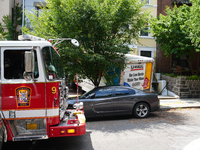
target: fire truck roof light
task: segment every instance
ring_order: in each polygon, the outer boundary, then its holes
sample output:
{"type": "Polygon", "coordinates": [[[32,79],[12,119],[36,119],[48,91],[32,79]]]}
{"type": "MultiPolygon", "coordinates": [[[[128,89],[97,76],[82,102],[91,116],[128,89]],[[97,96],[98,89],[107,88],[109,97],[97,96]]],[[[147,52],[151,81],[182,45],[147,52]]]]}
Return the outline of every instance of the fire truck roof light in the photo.
{"type": "Polygon", "coordinates": [[[18,40],[23,41],[47,41],[43,38],[39,37],[36,36],[30,35],[26,34],[28,35],[20,35],[18,36],[18,40]]]}
{"type": "MultiPolygon", "coordinates": [[[[47,41],[43,38],[31,35],[27,35],[29,34],[25,35],[20,35],[18,36],[18,40],[23,41],[47,41]]],[[[54,47],[58,44],[66,40],[70,40],[73,45],[77,47],[79,47],[79,43],[76,39],[68,38],[59,38],[55,39],[48,39],[49,41],[50,42],[54,40],[56,40],[55,44],[53,44],[54,47]]]]}

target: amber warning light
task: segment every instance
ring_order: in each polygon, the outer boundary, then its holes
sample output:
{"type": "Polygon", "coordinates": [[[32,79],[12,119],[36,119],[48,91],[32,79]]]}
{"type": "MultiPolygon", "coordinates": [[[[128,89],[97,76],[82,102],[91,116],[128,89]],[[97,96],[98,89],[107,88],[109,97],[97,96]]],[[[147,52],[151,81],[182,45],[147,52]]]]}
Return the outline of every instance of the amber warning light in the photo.
{"type": "Polygon", "coordinates": [[[61,129],[60,132],[60,134],[71,134],[75,133],[75,129],[66,129],[68,130],[64,129],[61,129]]]}

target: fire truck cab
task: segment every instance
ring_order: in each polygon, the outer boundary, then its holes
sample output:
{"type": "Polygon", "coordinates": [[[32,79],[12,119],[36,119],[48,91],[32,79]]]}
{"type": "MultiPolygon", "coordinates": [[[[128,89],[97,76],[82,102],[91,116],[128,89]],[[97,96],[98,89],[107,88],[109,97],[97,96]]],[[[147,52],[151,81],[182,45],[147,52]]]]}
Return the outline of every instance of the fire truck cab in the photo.
{"type": "Polygon", "coordinates": [[[60,57],[50,42],[43,40],[39,42],[37,38],[35,41],[0,41],[0,67],[1,65],[0,74],[0,105],[1,115],[4,121],[4,140],[15,141],[36,140],[47,139],[53,137],[78,136],[82,135],[86,133],[85,118],[82,106],[82,104],[76,106],[80,107],[74,110],[67,110],[68,102],[67,104],[68,92],[65,82],[65,78],[60,61],[60,57]]]}

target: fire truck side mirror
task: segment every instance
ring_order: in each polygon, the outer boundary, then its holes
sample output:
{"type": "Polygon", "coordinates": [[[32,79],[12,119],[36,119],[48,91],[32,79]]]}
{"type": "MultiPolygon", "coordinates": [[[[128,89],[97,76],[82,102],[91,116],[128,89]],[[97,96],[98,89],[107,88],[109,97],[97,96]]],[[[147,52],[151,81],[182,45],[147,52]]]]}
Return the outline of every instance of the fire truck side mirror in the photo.
{"type": "Polygon", "coordinates": [[[33,79],[34,67],[34,52],[32,51],[26,51],[25,54],[25,66],[24,79],[29,81],[29,80],[33,79]]]}
{"type": "Polygon", "coordinates": [[[79,47],[79,42],[75,39],[71,39],[71,42],[74,46],[79,47]]]}

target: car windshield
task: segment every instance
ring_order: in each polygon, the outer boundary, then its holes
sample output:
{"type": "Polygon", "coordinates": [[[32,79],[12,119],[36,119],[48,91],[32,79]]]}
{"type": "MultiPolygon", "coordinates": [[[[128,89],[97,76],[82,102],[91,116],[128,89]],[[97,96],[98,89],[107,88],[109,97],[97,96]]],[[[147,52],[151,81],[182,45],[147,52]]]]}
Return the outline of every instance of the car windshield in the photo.
{"type": "Polygon", "coordinates": [[[64,74],[62,65],[61,64],[60,57],[57,53],[53,47],[44,47],[42,51],[44,59],[45,66],[46,68],[47,78],[51,80],[52,79],[59,79],[64,78],[64,74]]]}
{"type": "Polygon", "coordinates": [[[92,89],[91,91],[87,92],[81,96],[79,97],[82,99],[86,98],[88,96],[93,93],[94,93],[94,90],[95,92],[97,88],[92,89]]]}

